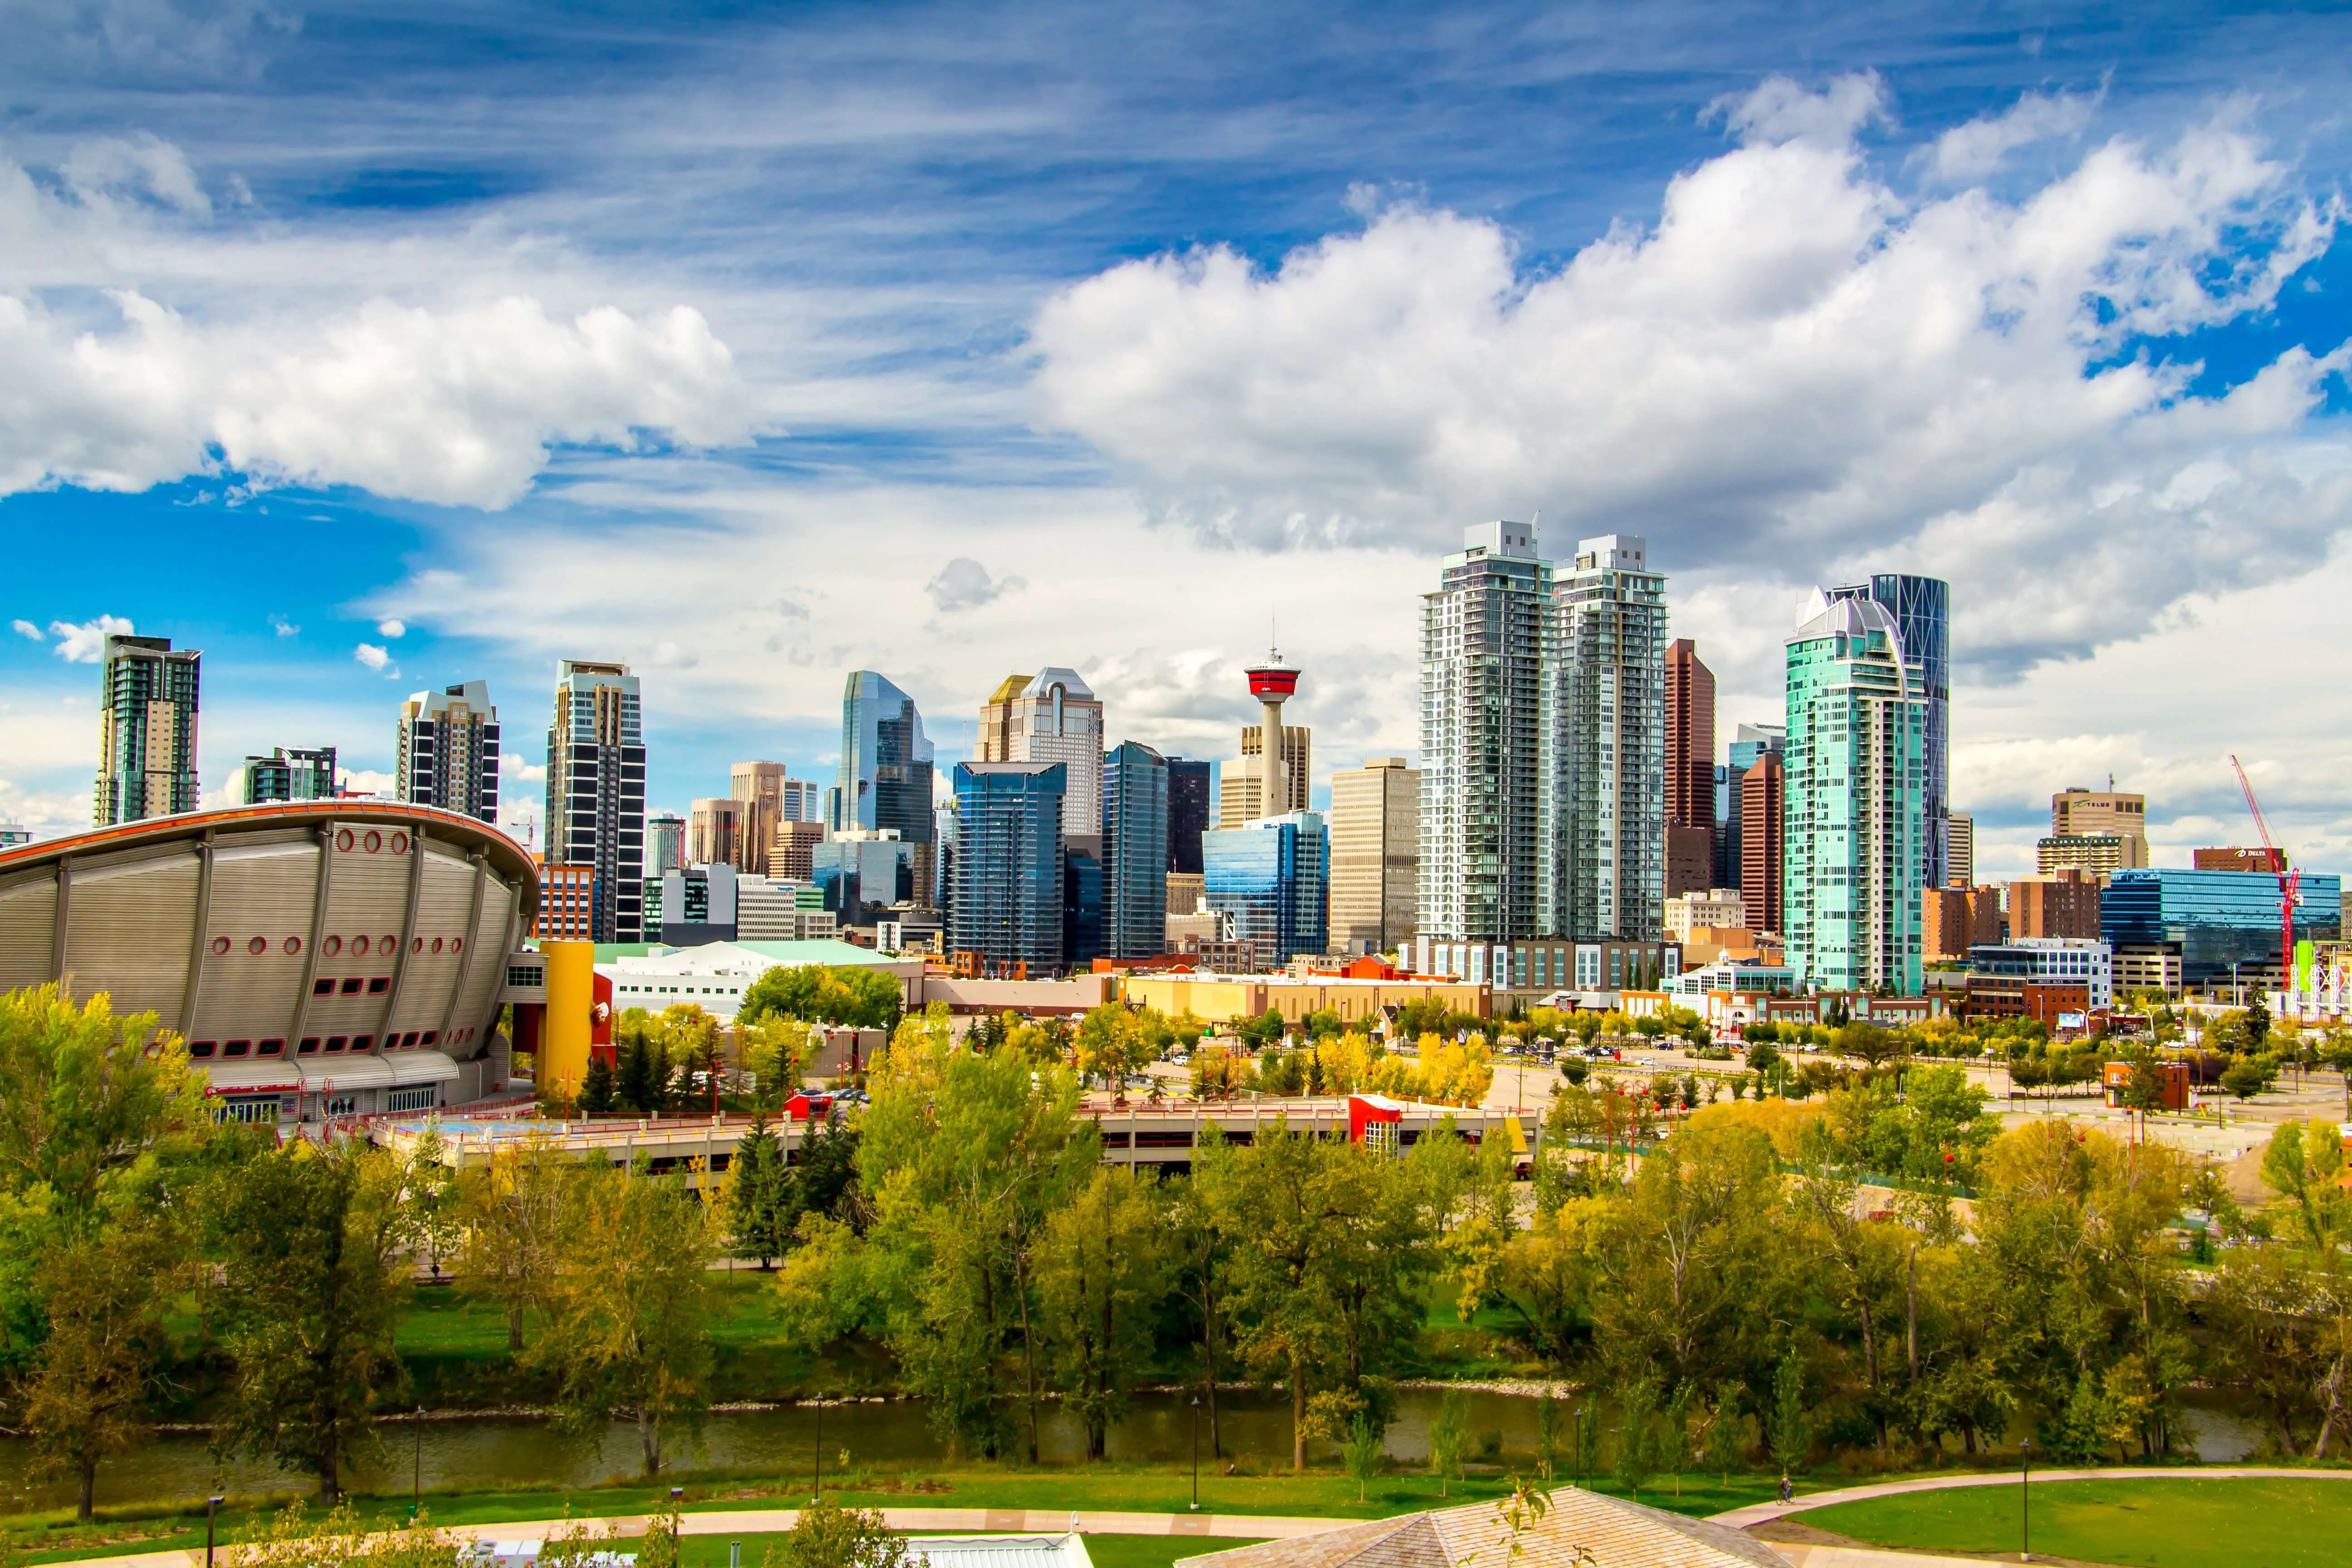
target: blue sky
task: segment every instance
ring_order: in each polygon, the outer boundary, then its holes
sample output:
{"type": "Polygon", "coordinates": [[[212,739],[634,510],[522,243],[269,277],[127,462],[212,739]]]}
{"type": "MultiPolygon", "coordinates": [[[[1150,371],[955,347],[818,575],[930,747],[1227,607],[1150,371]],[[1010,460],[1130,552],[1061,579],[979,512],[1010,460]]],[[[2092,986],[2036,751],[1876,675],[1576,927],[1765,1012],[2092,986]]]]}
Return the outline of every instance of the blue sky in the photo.
{"type": "Polygon", "coordinates": [[[2019,868],[2054,788],[2105,777],[2148,791],[2161,859],[2245,837],[2225,757],[2240,752],[2307,863],[2352,864],[2340,646],[2352,265],[2335,229],[2352,142],[2347,20],[2327,9],[1772,6],[275,6],[61,3],[18,7],[0,79],[0,617],[31,629],[0,637],[0,814],[62,831],[87,813],[96,672],[61,631],[114,616],[205,650],[205,784],[217,794],[247,750],[331,742],[362,773],[388,768],[395,703],[414,689],[487,677],[519,757],[535,763],[558,656],[627,658],[645,678],[656,802],[720,792],[739,755],[829,772],[843,674],[870,666],[917,693],[945,756],[962,751],[978,701],[1007,671],[1073,664],[1106,696],[1113,734],[1215,757],[1250,712],[1237,676],[1276,611],[1323,769],[1413,747],[1415,598],[1465,522],[1541,511],[1545,540],[1641,531],[1724,689],[1724,729],[1776,709],[1778,645],[1811,583],[1890,566],[1949,575],[1958,608],[1955,804],[1977,808],[1989,866],[2019,868]]]}

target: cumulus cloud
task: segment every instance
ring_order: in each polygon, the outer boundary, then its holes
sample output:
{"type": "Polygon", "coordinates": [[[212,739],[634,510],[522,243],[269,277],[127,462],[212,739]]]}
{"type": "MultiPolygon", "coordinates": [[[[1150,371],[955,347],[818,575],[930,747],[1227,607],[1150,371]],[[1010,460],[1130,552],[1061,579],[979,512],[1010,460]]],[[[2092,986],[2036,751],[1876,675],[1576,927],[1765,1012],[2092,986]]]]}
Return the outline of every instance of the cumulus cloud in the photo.
{"type": "Polygon", "coordinates": [[[398,672],[386,647],[362,641],[356,646],[353,657],[358,663],[373,671],[386,672],[396,676],[398,672]]]}
{"type": "Polygon", "coordinates": [[[936,607],[943,613],[971,609],[992,603],[1009,592],[1016,592],[1026,585],[1022,577],[1008,575],[993,580],[980,562],[967,557],[952,558],[925,586],[936,607]]]}
{"type": "MultiPolygon", "coordinates": [[[[133,622],[128,618],[109,615],[102,615],[86,623],[52,622],[49,631],[58,639],[52,650],[59,658],[70,663],[98,663],[101,661],[105,638],[110,636],[126,636],[134,633],[133,622]]],[[[22,632],[25,624],[20,622],[17,628],[22,632]]]]}
{"type": "Polygon", "coordinates": [[[379,634],[390,639],[397,639],[404,635],[406,627],[404,622],[395,618],[388,618],[379,622],[377,627],[379,634]]]}
{"type": "MultiPolygon", "coordinates": [[[[746,440],[758,426],[730,352],[698,310],[683,306],[633,314],[609,304],[562,310],[528,292],[440,303],[295,290],[282,302],[191,280],[186,301],[173,299],[173,269],[207,273],[173,256],[168,225],[204,214],[203,194],[176,150],[152,139],[86,143],[63,164],[64,195],[41,188],[21,166],[0,160],[0,355],[17,372],[0,385],[0,496],[55,482],[123,491],[225,468],[262,482],[356,486],[386,497],[499,509],[520,499],[557,445],[711,447],[746,440]],[[121,209],[110,194],[135,188],[177,215],[121,209]]],[[[254,265],[243,255],[212,264],[230,272],[254,265]]]]}
{"type": "Polygon", "coordinates": [[[37,625],[31,622],[19,618],[12,621],[12,629],[19,635],[37,642],[46,642],[46,636],[37,625]]]}
{"type": "Polygon", "coordinates": [[[2292,352],[2221,396],[2189,396],[2189,375],[2147,345],[2265,310],[2284,279],[2330,242],[2337,214],[2289,194],[2284,170],[2242,132],[2207,125],[2160,148],[2116,139],[2014,202],[1979,189],[1908,196],[1873,173],[1853,133],[1885,105],[1875,79],[1848,79],[1818,94],[1772,81],[1725,112],[1743,143],[1674,179],[1654,227],[1612,231],[1551,272],[1531,272],[1495,223],[1405,204],[1293,253],[1271,272],[1223,247],[1129,262],[1060,291],[1035,317],[1036,387],[1047,423],[1086,437],[1132,472],[1158,515],[1240,544],[1402,542],[1425,551],[1453,548],[1462,521],[1541,509],[1551,544],[1639,521],[1685,584],[1717,574],[1799,584],[1893,559],[1954,578],[1963,657],[2006,669],[2144,631],[2182,593],[2304,569],[2347,517],[2338,461],[2311,452],[2323,383],[2345,369],[2335,344],[2292,352]]]}
{"type": "Polygon", "coordinates": [[[299,625],[292,623],[281,615],[274,614],[268,617],[268,623],[278,637],[291,637],[299,635],[301,629],[299,625]]]}
{"type": "Polygon", "coordinates": [[[504,751],[500,760],[500,773],[504,778],[520,783],[543,783],[546,777],[545,765],[528,763],[518,752],[504,751]]]}
{"type": "Polygon", "coordinates": [[[2097,102],[2095,98],[2078,95],[2028,93],[2004,112],[1978,117],[1942,134],[1928,152],[1928,165],[1936,177],[1949,184],[1982,179],[1995,173],[2011,153],[2042,140],[2078,136],[2087,126],[2097,102]]]}

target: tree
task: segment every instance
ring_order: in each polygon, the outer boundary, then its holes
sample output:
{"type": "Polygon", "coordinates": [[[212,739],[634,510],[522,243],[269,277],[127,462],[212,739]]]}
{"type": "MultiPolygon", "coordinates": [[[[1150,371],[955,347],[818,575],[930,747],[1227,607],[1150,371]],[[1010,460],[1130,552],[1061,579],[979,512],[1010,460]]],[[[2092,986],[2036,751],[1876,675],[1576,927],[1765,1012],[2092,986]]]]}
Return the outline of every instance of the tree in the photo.
{"type": "Polygon", "coordinates": [[[897,977],[886,969],[858,965],[806,965],[772,967],[746,990],[739,1005],[738,1021],[759,1025],[776,1016],[861,1028],[895,1029],[904,995],[897,977]]]}
{"type": "Polygon", "coordinates": [[[577,1170],[551,1138],[528,1136],[495,1144],[488,1162],[463,1169],[458,1175],[458,1282],[469,1294],[496,1302],[506,1317],[509,1352],[522,1351],[526,1318],[544,1319],[549,1310],[549,1289],[555,1272],[564,1188],[577,1170]]]}
{"type": "Polygon", "coordinates": [[[1785,1476],[1804,1470],[1811,1449],[1811,1431],[1803,1393],[1803,1373],[1796,1350],[1791,1346],[1783,1355],[1775,1368],[1772,1387],[1772,1402],[1766,1426],[1767,1442],[1772,1459],[1785,1476]]]}
{"type": "Polygon", "coordinates": [[[727,1187],[727,1222],[730,1240],[737,1252],[756,1256],[763,1271],[787,1249],[795,1219],[793,1187],[775,1132],[763,1111],[755,1114],[730,1160],[727,1187]]]}
{"type": "Polygon", "coordinates": [[[1719,1472],[1727,1489],[1730,1472],[1738,1462],[1741,1452],[1739,1405],[1745,1390],[1739,1383],[1727,1379],[1718,1384],[1706,1424],[1702,1460],[1708,1470],[1719,1472]]]}
{"type": "Polygon", "coordinates": [[[1874,1070],[1903,1054],[1902,1037],[1870,1022],[1851,1022],[1835,1028],[1831,1047],[1844,1057],[1859,1059],[1874,1070]]]}
{"type": "Polygon", "coordinates": [[[59,1213],[70,1216],[89,1215],[106,1184],[151,1153],[188,1154],[204,1142],[212,1127],[202,1084],[175,1037],[157,1034],[153,1014],[118,1017],[102,994],[79,1007],[56,985],[0,994],[0,1191],[20,1193],[46,1187],[59,1213]]]}
{"type": "Polygon", "coordinates": [[[2250,1100],[2268,1088],[2273,1075],[2254,1057],[2239,1055],[2221,1075],[2220,1086],[2227,1092],[2242,1100],[2250,1100]]]}
{"type": "Polygon", "coordinates": [[[151,1227],[133,1225],[61,1243],[50,1248],[39,1266],[48,1331],[24,1393],[23,1420],[31,1436],[38,1469],[72,1476],[77,1487],[77,1519],[87,1523],[92,1517],[96,1475],[103,1460],[142,1446],[152,1435],[148,1407],[168,1348],[162,1315],[162,1296],[175,1270],[163,1239],[151,1227]]]}
{"type": "Polygon", "coordinates": [[[1441,1479],[1441,1497],[1448,1495],[1451,1480],[1462,1476],[1462,1455],[1468,1440],[1466,1396],[1458,1390],[1448,1390],[1443,1396],[1439,1414],[1430,1426],[1428,1435],[1430,1449],[1429,1472],[1441,1479]]]}
{"type": "Polygon", "coordinates": [[[1384,1449],[1384,1433],[1369,1413],[1360,1411],[1351,1418],[1342,1453],[1348,1474],[1359,1481],[1359,1502],[1364,1502],[1369,1481],[1378,1475],[1384,1449]]]}
{"type": "Polygon", "coordinates": [[[1629,1383],[1619,1391],[1620,1415],[1619,1438],[1613,1475],[1637,1501],[1643,1489],[1656,1473],[1658,1453],[1653,1424],[1657,1408],[1656,1384],[1644,1377],[1629,1383]]]}
{"type": "Polygon", "coordinates": [[[613,1064],[602,1053],[593,1053],[583,1075],[579,1098],[579,1109],[582,1114],[589,1116],[609,1113],[618,1103],[617,1082],[613,1064]]]}
{"type": "Polygon", "coordinates": [[[1152,1185],[1129,1167],[1097,1166],[1081,1193],[1047,1217],[1038,1242],[1035,1273],[1043,1306],[1046,1358],[1055,1385],[1086,1433],[1088,1459],[1105,1458],[1108,1427],[1125,1414],[1135,1378],[1150,1363],[1154,1317],[1168,1290],[1170,1259],[1162,1205],[1152,1185]]]}
{"type": "Polygon", "coordinates": [[[762,1568],[913,1568],[920,1560],[913,1556],[904,1538],[888,1530],[879,1510],[845,1510],[822,1494],[799,1514],[795,1529],[780,1543],[770,1545],[763,1553],[762,1568]]]}
{"type": "Polygon", "coordinates": [[[2352,1198],[2339,1184],[2345,1163],[2340,1132],[2335,1123],[2316,1119],[2305,1125],[2290,1121],[2280,1125],[2265,1149],[2261,1164],[2262,1180],[2293,1205],[2295,1230],[2313,1251],[2327,1257],[2352,1234],[2352,1198]]]}
{"type": "MultiPolygon", "coordinates": [[[[299,1500],[242,1531],[223,1556],[233,1568],[317,1568],[323,1564],[366,1564],[370,1568],[457,1568],[474,1560],[473,1543],[433,1524],[424,1513],[396,1524],[379,1520],[362,1521],[348,1501],[339,1502],[323,1519],[311,1517],[299,1500]]],[[[558,1556],[541,1557],[553,1568],[558,1556]]]]}
{"type": "Polygon", "coordinates": [[[215,1429],[218,1451],[242,1450],[317,1476],[322,1501],[340,1500],[343,1461],[376,1447],[373,1415],[383,1400],[404,1388],[404,1373],[393,1346],[393,1326],[407,1289],[401,1257],[411,1237],[400,1197],[405,1173],[387,1152],[353,1141],[325,1148],[299,1140],[250,1160],[226,1176],[214,1217],[230,1324],[226,1343],[234,1372],[227,1405],[215,1429]]]}
{"type": "Polygon", "coordinates": [[[698,1195],[677,1177],[610,1167],[584,1174],[570,1193],[550,1295],[551,1331],[534,1348],[530,1362],[559,1379],[559,1425],[569,1431],[591,1431],[619,1415],[631,1418],[637,1427],[645,1475],[656,1476],[665,1459],[665,1428],[677,1419],[695,1420],[707,1405],[715,1301],[707,1268],[716,1253],[710,1223],[698,1195]]]}

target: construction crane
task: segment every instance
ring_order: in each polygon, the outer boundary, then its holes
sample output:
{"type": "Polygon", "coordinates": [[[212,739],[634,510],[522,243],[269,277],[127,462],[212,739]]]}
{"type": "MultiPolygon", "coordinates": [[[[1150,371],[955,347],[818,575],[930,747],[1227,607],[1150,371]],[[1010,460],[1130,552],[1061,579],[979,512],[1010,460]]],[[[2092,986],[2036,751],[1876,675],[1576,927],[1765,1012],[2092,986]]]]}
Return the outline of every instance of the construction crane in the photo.
{"type": "Polygon", "coordinates": [[[2295,958],[2294,911],[2298,900],[2300,868],[2290,868],[2284,850],[2275,845],[2245,771],[2234,753],[2230,760],[2257,829],[2265,858],[2279,880],[2283,940],[2282,991],[2295,990],[2295,958]]]}

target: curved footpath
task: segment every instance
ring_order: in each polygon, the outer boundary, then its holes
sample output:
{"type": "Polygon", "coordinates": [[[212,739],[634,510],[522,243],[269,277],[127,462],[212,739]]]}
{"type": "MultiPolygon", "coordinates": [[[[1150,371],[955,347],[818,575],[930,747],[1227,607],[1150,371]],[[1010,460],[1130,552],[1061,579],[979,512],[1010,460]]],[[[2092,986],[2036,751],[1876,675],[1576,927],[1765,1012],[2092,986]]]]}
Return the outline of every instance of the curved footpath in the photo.
{"type": "MultiPolygon", "coordinates": [[[[2017,1473],[1972,1473],[1917,1478],[1806,1494],[1786,1502],[1758,1504],[1712,1516],[1712,1521],[1741,1529],[1818,1508],[1900,1494],[1966,1488],[2019,1485],[2017,1473]]],[[[2163,1468],[2122,1468],[2033,1470],[2032,1478],[2034,1483],[2084,1480],[2143,1479],[2328,1479],[2352,1481],[2352,1470],[2202,1466],[2163,1468]]]]}

